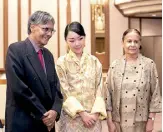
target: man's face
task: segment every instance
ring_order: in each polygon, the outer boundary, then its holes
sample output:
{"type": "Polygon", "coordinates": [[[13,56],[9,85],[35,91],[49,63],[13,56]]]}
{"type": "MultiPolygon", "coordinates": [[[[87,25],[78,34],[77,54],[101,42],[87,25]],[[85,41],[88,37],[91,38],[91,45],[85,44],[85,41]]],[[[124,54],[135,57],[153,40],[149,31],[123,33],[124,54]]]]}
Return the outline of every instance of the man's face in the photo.
{"type": "Polygon", "coordinates": [[[50,21],[48,22],[46,23],[48,24],[42,25],[41,24],[35,25],[31,25],[31,34],[30,34],[33,39],[37,45],[41,48],[47,44],[50,38],[51,38],[55,31],[54,28],[54,24],[50,21]]]}

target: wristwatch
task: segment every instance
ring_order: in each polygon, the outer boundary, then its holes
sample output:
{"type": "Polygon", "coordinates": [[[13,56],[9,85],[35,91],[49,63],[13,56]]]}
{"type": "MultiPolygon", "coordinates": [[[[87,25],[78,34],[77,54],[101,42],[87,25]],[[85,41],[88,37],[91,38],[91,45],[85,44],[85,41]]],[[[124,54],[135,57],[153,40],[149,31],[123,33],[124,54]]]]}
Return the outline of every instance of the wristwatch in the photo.
{"type": "Polygon", "coordinates": [[[153,122],[155,119],[154,117],[148,117],[149,120],[150,118],[153,122]]]}

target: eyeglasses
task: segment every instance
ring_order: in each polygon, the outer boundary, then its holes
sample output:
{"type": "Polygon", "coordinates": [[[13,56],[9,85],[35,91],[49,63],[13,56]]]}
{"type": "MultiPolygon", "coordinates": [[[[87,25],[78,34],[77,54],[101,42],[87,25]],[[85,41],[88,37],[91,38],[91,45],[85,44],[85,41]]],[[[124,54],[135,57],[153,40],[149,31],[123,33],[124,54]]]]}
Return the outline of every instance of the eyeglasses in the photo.
{"type": "Polygon", "coordinates": [[[42,31],[47,34],[50,32],[53,34],[57,31],[56,30],[51,28],[38,26],[42,29],[42,31]]]}

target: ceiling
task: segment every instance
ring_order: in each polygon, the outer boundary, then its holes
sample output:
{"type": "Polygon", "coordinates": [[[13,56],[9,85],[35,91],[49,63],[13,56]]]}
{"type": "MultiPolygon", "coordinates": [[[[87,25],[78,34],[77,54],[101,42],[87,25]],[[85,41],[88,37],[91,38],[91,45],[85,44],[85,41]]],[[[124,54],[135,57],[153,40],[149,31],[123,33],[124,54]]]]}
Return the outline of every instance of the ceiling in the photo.
{"type": "Polygon", "coordinates": [[[141,17],[162,18],[162,0],[115,0],[115,5],[122,14],[127,17],[141,17]]]}

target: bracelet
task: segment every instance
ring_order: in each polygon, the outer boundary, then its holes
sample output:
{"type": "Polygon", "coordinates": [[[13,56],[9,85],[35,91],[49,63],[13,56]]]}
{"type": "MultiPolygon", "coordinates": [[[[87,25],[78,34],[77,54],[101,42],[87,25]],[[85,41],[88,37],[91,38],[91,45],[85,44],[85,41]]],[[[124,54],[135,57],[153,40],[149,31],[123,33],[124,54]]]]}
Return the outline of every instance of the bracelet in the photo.
{"type": "Polygon", "coordinates": [[[149,120],[150,118],[153,122],[155,119],[154,117],[148,117],[149,120]]]}

